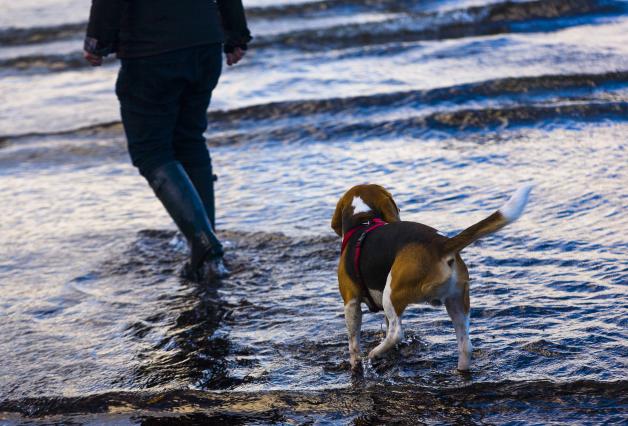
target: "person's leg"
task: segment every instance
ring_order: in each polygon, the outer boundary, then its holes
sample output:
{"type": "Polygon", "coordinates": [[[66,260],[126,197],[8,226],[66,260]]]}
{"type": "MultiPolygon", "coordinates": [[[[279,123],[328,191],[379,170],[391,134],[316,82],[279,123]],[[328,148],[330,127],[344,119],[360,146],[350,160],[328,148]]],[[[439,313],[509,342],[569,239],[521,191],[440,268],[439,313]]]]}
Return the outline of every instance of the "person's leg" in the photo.
{"type": "Polygon", "coordinates": [[[209,271],[204,266],[205,261],[222,258],[222,246],[214,233],[199,195],[182,166],[175,158],[173,146],[173,136],[179,111],[180,100],[190,78],[190,68],[194,68],[193,57],[189,51],[180,51],[144,58],[123,61],[115,91],[120,99],[122,120],[127,137],[129,152],[133,163],[147,180],[155,193],[188,241],[191,251],[191,259],[185,269],[186,277],[200,281],[205,273],[209,272],[219,276],[224,275],[224,271],[211,267],[209,271]]]}
{"type": "Polygon", "coordinates": [[[183,166],[198,192],[202,200],[211,223],[215,228],[215,212],[214,177],[210,155],[203,135],[207,127],[207,111],[213,90],[216,86],[221,72],[222,60],[222,48],[220,44],[195,47],[195,71],[194,78],[186,88],[181,97],[180,110],[174,131],[173,145],[175,157],[183,166]]]}
{"type": "Polygon", "coordinates": [[[199,195],[181,164],[175,161],[158,167],[154,169],[148,180],[155,193],[188,241],[190,248],[190,260],[184,270],[184,274],[187,278],[197,281],[226,276],[228,272],[222,263],[223,251],[222,245],[214,233],[199,195]]]}
{"type": "Polygon", "coordinates": [[[200,197],[203,203],[204,207],[213,229],[216,230],[215,217],[216,219],[215,206],[214,184],[216,177],[213,173],[211,162],[207,165],[203,166],[193,166],[189,164],[186,164],[185,169],[200,197]]]}
{"type": "Polygon", "coordinates": [[[178,73],[177,68],[160,66],[165,62],[175,60],[171,55],[157,55],[147,58],[121,59],[121,66],[116,84],[116,91],[120,104],[121,117],[127,139],[128,149],[133,165],[137,167],[141,175],[148,179],[155,169],[165,164],[176,161],[172,144],[172,140],[179,110],[179,100],[184,89],[184,84],[176,78],[178,73]]]}

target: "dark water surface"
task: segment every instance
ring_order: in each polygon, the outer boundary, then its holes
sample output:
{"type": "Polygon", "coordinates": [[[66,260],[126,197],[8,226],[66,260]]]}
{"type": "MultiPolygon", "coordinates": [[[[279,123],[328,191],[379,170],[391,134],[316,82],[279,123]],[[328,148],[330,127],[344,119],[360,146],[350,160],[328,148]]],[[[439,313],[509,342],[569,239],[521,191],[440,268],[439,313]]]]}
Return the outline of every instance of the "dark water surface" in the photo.
{"type": "MultiPolygon", "coordinates": [[[[628,420],[628,291],[628,175],[628,3],[620,1],[465,1],[335,0],[314,2],[271,0],[245,1],[255,41],[243,64],[225,71],[214,97],[207,136],[218,175],[218,228],[227,242],[227,260],[235,273],[218,286],[203,288],[176,276],[187,254],[173,224],[127,159],[113,88],[117,62],[92,70],[81,61],[80,47],[89,0],[0,1],[0,424],[177,424],[181,423],[264,424],[528,424],[625,424],[628,420]],[[475,350],[470,374],[456,372],[457,349],[452,326],[444,309],[414,305],[404,315],[405,340],[386,359],[366,364],[362,377],[350,374],[342,304],[335,275],[340,243],[328,226],[338,197],[350,186],[366,182],[381,183],[393,193],[404,219],[423,222],[452,235],[498,208],[521,182],[536,182],[527,211],[518,222],[463,252],[471,274],[471,335],[475,350]]],[[[365,353],[383,338],[383,315],[366,314],[362,334],[365,353]]]]}

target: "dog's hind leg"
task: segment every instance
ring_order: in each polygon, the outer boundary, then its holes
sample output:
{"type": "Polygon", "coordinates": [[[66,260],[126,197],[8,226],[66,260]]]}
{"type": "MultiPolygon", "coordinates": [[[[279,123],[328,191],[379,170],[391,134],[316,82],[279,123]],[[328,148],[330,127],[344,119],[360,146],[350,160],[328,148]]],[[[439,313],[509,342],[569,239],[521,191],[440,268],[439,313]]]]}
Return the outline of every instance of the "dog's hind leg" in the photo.
{"type": "Polygon", "coordinates": [[[344,304],[344,308],[345,320],[348,332],[350,360],[351,366],[353,370],[358,370],[362,367],[360,355],[360,334],[362,319],[361,301],[362,299],[360,288],[348,275],[345,269],[345,263],[346,250],[340,259],[338,271],[338,278],[339,288],[344,304]]]}
{"type": "Polygon", "coordinates": [[[375,358],[380,356],[387,352],[403,339],[403,332],[401,322],[401,318],[398,316],[391,299],[392,270],[388,275],[386,285],[382,297],[384,312],[386,316],[388,325],[385,339],[375,348],[369,353],[369,358],[375,358]]]}
{"type": "Polygon", "coordinates": [[[469,370],[471,360],[472,346],[469,336],[469,324],[470,318],[469,295],[468,283],[465,283],[464,293],[450,297],[445,300],[445,306],[454,326],[458,345],[458,360],[457,369],[463,371],[469,370]]]}
{"type": "Polygon", "coordinates": [[[345,320],[348,332],[349,344],[350,361],[352,369],[357,369],[360,365],[360,332],[362,320],[362,313],[359,299],[352,299],[347,302],[344,308],[345,320]]]}

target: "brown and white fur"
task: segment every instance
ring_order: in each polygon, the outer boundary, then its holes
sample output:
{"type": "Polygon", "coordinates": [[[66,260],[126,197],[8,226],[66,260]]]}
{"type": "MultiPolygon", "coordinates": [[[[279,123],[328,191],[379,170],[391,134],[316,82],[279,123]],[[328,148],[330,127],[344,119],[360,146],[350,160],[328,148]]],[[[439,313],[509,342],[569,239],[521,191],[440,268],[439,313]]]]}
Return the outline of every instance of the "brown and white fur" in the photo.
{"type": "MultiPolygon", "coordinates": [[[[352,228],[375,217],[379,217],[390,224],[371,231],[364,241],[360,258],[360,270],[365,284],[373,299],[385,313],[387,326],[386,338],[368,354],[369,359],[380,357],[402,340],[403,336],[401,317],[408,304],[426,302],[436,306],[444,304],[454,326],[458,345],[458,370],[468,370],[470,366],[472,347],[469,335],[469,277],[467,268],[459,252],[478,239],[494,232],[517,219],[523,213],[532,185],[521,186],[499,210],[450,239],[442,235],[433,228],[414,222],[401,221],[398,208],[389,192],[379,185],[357,185],[347,191],[338,202],[331,223],[333,230],[341,237],[352,228]]],[[[366,301],[365,289],[357,280],[353,265],[356,235],[353,235],[341,256],[338,267],[339,289],[344,302],[345,321],[348,329],[350,360],[353,369],[360,367],[360,331],[362,319],[361,303],[366,301]]]]}

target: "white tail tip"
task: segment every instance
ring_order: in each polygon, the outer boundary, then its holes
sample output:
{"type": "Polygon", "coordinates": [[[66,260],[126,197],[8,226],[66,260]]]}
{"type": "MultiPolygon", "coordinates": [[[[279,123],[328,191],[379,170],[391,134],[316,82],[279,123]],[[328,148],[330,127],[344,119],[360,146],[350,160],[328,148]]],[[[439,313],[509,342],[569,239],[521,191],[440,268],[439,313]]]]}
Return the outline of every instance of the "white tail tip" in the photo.
{"type": "Polygon", "coordinates": [[[508,222],[512,222],[518,219],[521,215],[527,203],[529,194],[533,186],[532,184],[525,184],[516,190],[516,191],[511,197],[498,211],[505,217],[508,222]]]}

